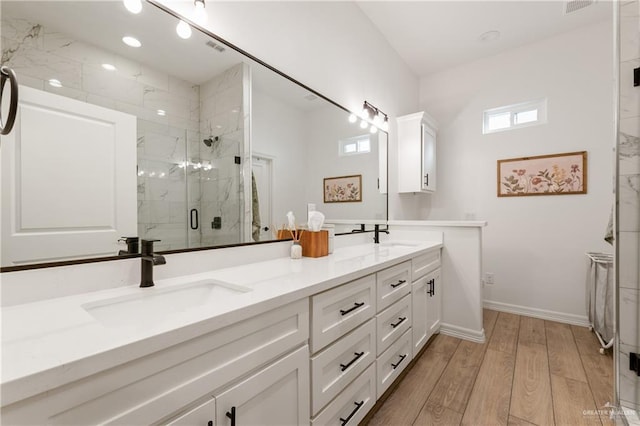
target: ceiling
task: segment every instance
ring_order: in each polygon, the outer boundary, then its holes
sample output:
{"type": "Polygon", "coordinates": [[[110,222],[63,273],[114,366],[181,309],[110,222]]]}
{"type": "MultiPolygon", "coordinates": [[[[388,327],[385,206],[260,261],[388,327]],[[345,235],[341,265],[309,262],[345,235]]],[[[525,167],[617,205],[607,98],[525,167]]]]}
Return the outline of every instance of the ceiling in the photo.
{"type": "Polygon", "coordinates": [[[428,1],[357,1],[358,6],[379,30],[415,74],[420,77],[470,62],[590,24],[612,18],[613,4],[608,0],[600,0],[587,7],[565,14],[566,1],[526,1],[522,0],[500,1],[470,0],[466,1],[448,0],[428,1]],[[480,35],[494,29],[502,34],[498,40],[480,42],[480,35]]]}

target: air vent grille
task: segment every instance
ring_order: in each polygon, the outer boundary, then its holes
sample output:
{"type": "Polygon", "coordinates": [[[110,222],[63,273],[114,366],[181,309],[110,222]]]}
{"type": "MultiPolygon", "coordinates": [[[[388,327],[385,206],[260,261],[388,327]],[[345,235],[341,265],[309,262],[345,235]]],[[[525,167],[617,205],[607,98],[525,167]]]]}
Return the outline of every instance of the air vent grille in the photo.
{"type": "Polygon", "coordinates": [[[564,13],[567,14],[572,13],[589,6],[595,3],[595,1],[593,0],[570,0],[565,3],[565,8],[564,13]]]}
{"type": "Polygon", "coordinates": [[[206,45],[214,49],[219,52],[223,52],[227,49],[225,47],[210,40],[206,42],[206,45]]]}

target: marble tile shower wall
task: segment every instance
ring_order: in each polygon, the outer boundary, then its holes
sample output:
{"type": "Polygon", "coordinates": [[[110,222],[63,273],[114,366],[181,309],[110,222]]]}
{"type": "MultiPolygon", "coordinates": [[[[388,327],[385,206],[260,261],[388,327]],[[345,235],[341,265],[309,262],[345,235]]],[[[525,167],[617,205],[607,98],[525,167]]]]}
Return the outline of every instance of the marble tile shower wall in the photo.
{"type": "Polygon", "coordinates": [[[204,84],[202,100],[199,86],[74,39],[64,34],[25,20],[2,19],[2,64],[12,67],[19,77],[20,84],[131,114],[137,116],[138,188],[138,231],[141,238],[162,239],[156,247],[160,250],[211,245],[214,241],[220,244],[238,242],[239,202],[235,198],[238,190],[233,159],[241,145],[233,143],[243,138],[243,130],[233,111],[242,107],[242,75],[237,66],[204,84]],[[200,213],[198,230],[190,230],[188,211],[195,207],[200,213]],[[201,134],[219,136],[221,141],[209,148],[202,143],[201,134]],[[214,216],[222,216],[223,229],[213,231],[210,226],[214,216]],[[64,87],[56,88],[46,83],[52,78],[58,79],[64,87]],[[103,63],[113,64],[118,70],[109,72],[101,67],[103,63]],[[197,163],[213,165],[211,171],[193,167],[197,163]],[[159,115],[157,110],[163,110],[165,115],[159,115]]]}
{"type": "Polygon", "coordinates": [[[640,352],[640,179],[640,87],[633,87],[633,69],[640,66],[640,0],[620,2],[620,23],[619,27],[620,55],[619,141],[618,146],[619,165],[618,222],[618,254],[620,301],[619,323],[620,345],[620,399],[622,405],[640,410],[640,376],[629,370],[629,352],[640,352]]]}
{"type": "Polygon", "coordinates": [[[244,192],[241,183],[241,174],[242,166],[235,162],[236,157],[243,157],[244,125],[243,84],[244,80],[243,63],[234,66],[212,79],[200,85],[200,133],[203,138],[214,139],[210,147],[199,141],[197,150],[193,146],[193,152],[198,152],[203,164],[212,168],[208,169],[201,168],[198,176],[193,177],[199,180],[199,185],[189,185],[194,187],[194,192],[190,194],[190,201],[193,206],[200,206],[201,228],[201,245],[208,246],[215,244],[231,244],[241,242],[242,218],[241,209],[244,192]],[[214,229],[212,225],[215,218],[220,218],[221,229],[214,229]]]}

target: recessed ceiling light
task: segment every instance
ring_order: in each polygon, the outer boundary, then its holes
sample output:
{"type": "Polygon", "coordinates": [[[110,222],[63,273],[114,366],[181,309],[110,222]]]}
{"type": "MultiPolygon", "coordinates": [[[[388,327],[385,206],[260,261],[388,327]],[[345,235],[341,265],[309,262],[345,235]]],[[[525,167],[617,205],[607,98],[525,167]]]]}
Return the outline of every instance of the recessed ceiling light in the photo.
{"type": "Polygon", "coordinates": [[[500,31],[496,30],[492,30],[481,34],[478,38],[479,41],[484,42],[488,42],[495,41],[499,39],[501,35],[500,31]]]}
{"type": "Polygon", "coordinates": [[[166,111],[161,109],[158,109],[157,111],[157,115],[161,116],[165,116],[166,115],[166,111]]]}
{"type": "Polygon", "coordinates": [[[180,20],[176,27],[176,32],[179,37],[183,39],[188,39],[190,38],[192,34],[192,30],[189,24],[188,24],[184,21],[180,20]]]}
{"type": "Polygon", "coordinates": [[[50,85],[53,87],[60,88],[62,87],[62,83],[57,79],[51,79],[49,80],[48,81],[49,85],[50,85]]]}
{"type": "Polygon", "coordinates": [[[114,65],[106,63],[104,63],[101,65],[103,69],[110,71],[115,71],[116,69],[116,67],[114,65]]]}
{"type": "Polygon", "coordinates": [[[142,9],[142,4],[141,0],[123,0],[124,5],[126,9],[130,12],[134,14],[139,14],[142,9]]]}
{"type": "Polygon", "coordinates": [[[137,48],[142,46],[142,43],[137,39],[133,37],[129,36],[126,36],[122,38],[122,41],[126,44],[131,47],[135,47],[137,48]]]}

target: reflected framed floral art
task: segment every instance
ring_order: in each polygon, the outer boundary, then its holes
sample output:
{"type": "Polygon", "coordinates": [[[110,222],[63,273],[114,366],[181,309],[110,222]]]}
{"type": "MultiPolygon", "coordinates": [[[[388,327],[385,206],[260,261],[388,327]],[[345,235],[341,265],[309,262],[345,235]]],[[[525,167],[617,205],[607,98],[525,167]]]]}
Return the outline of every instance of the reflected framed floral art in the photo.
{"type": "Polygon", "coordinates": [[[354,175],[350,176],[345,176],[324,178],[323,185],[324,199],[324,203],[362,202],[362,175],[354,175]]]}
{"type": "Polygon", "coordinates": [[[497,197],[527,196],[534,195],[554,195],[587,194],[587,151],[575,152],[497,160],[497,197]]]}

